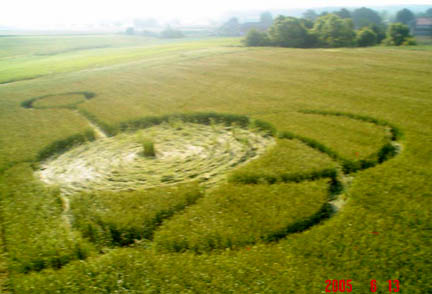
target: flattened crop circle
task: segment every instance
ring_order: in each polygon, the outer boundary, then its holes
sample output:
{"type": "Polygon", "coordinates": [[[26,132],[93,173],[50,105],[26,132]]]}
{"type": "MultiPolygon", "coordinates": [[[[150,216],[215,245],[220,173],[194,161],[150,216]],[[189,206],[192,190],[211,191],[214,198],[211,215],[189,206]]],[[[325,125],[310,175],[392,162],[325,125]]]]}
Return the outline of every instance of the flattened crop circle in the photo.
{"type": "Polygon", "coordinates": [[[112,191],[133,190],[194,180],[210,182],[218,181],[223,174],[237,166],[259,156],[271,145],[275,144],[274,138],[258,131],[219,124],[208,125],[182,122],[172,123],[167,122],[131,133],[125,132],[113,137],[100,139],[80,145],[42,163],[41,168],[37,173],[43,182],[60,187],[63,194],[71,194],[76,192],[98,190],[108,190],[112,191]],[[146,156],[146,145],[150,145],[154,150],[152,154],[146,156]]]}

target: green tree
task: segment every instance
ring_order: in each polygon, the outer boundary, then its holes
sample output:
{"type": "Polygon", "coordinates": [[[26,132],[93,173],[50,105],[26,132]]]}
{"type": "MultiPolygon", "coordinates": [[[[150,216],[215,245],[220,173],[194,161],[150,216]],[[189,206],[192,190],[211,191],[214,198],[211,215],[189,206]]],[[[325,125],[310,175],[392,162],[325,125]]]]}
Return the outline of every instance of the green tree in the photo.
{"type": "Polygon", "coordinates": [[[377,35],[372,29],[368,27],[365,27],[363,28],[357,32],[357,38],[356,36],[357,44],[358,46],[363,47],[372,46],[377,44],[377,35]]]}
{"type": "Polygon", "coordinates": [[[343,8],[340,10],[335,12],[334,14],[335,14],[342,18],[351,18],[351,14],[350,11],[344,8],[343,8]]]}
{"type": "Polygon", "coordinates": [[[246,46],[266,46],[270,44],[269,38],[265,32],[260,32],[255,29],[251,29],[247,34],[244,40],[243,41],[246,46]]]}
{"type": "Polygon", "coordinates": [[[352,17],[354,24],[356,28],[360,28],[374,24],[378,25],[378,26],[382,24],[382,19],[380,15],[375,11],[371,9],[364,7],[357,9],[352,12],[352,17]]]}
{"type": "Polygon", "coordinates": [[[354,45],[355,37],[355,33],[353,28],[353,24],[351,19],[343,19],[338,16],[334,14],[328,14],[330,15],[323,16],[317,19],[312,30],[313,33],[316,34],[321,46],[328,47],[349,47],[354,45]]]}
{"type": "Polygon", "coordinates": [[[387,28],[384,24],[380,25],[373,24],[369,26],[375,33],[377,36],[377,42],[378,44],[382,42],[386,37],[386,32],[387,28]]]}
{"type": "Polygon", "coordinates": [[[431,17],[432,17],[432,8],[430,8],[426,11],[425,15],[426,13],[426,16],[431,17]]]}
{"type": "Polygon", "coordinates": [[[312,29],[314,25],[314,22],[310,20],[302,18],[298,20],[300,21],[300,22],[305,28],[309,29],[312,29]]]}
{"type": "Polygon", "coordinates": [[[385,40],[385,44],[388,45],[392,46],[409,45],[414,45],[415,41],[414,40],[410,34],[410,30],[408,26],[404,24],[400,23],[393,23],[395,24],[391,24],[389,28],[387,33],[387,37],[385,40]]]}
{"type": "Polygon", "coordinates": [[[277,46],[286,47],[301,48],[305,47],[308,42],[309,38],[309,34],[307,29],[303,26],[299,19],[293,17],[289,17],[279,16],[275,20],[272,26],[270,27],[269,32],[270,41],[277,46]]]}
{"type": "Polygon", "coordinates": [[[410,25],[411,22],[415,20],[415,15],[408,9],[403,9],[399,11],[396,16],[396,22],[402,23],[406,25],[410,25]]]}

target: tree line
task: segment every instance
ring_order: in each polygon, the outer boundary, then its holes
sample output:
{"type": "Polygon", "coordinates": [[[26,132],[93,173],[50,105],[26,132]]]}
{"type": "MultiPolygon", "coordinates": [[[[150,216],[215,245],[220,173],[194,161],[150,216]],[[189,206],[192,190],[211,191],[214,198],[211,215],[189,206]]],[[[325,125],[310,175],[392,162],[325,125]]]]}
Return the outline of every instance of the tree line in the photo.
{"type": "MultiPolygon", "coordinates": [[[[323,13],[319,15],[312,10],[308,10],[303,14],[303,18],[299,18],[283,16],[278,16],[267,30],[263,30],[253,29],[248,32],[244,40],[245,46],[274,46],[298,48],[324,48],[347,47],[361,47],[372,46],[377,44],[396,45],[416,45],[415,39],[410,34],[410,26],[415,20],[415,15],[407,9],[400,10],[396,16],[396,22],[386,26],[379,14],[375,11],[371,9],[363,7],[352,11],[346,9],[342,9],[333,13],[323,13]]],[[[432,12],[428,10],[426,14],[432,12]]]]}

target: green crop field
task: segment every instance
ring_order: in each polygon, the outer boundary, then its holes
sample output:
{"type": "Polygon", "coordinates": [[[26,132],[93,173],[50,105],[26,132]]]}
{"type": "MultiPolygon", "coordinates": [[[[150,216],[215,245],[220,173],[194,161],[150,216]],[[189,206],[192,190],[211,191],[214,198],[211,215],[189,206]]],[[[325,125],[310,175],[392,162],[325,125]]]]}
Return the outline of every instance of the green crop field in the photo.
{"type": "Polygon", "coordinates": [[[370,293],[371,280],[376,280],[379,293],[388,293],[388,280],[399,280],[401,294],[432,294],[432,46],[316,49],[256,48],[242,46],[239,38],[184,39],[180,41],[160,40],[138,36],[89,35],[85,36],[11,36],[0,39],[0,293],[297,293],[325,293],[327,280],[352,280],[352,293],[370,293]]]}

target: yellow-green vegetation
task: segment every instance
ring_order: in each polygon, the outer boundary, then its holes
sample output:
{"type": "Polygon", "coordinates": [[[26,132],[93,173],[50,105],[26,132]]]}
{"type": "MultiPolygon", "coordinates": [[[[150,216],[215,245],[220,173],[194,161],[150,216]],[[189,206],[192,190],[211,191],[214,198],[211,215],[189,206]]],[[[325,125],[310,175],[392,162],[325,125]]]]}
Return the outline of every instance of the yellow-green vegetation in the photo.
{"type": "MultiPolygon", "coordinates": [[[[385,143],[389,135],[385,128],[371,123],[367,123],[345,117],[337,116],[328,116],[297,113],[291,113],[278,119],[278,122],[282,125],[281,130],[291,132],[294,134],[314,139],[321,143],[338,152],[344,158],[354,160],[364,159],[373,154],[385,143]],[[322,132],[322,128],[326,128],[326,132],[322,132]]],[[[259,118],[266,120],[274,124],[274,115],[269,114],[265,115],[259,115],[259,118]]]]}
{"type": "Polygon", "coordinates": [[[416,36],[416,42],[420,45],[426,46],[421,48],[422,50],[427,49],[426,45],[427,46],[428,46],[432,45],[432,36],[416,36]]]}
{"type": "MultiPolygon", "coordinates": [[[[432,47],[398,48],[391,47],[323,49],[241,48],[238,40],[209,40],[148,45],[136,44],[131,47],[113,37],[113,47],[70,51],[50,56],[32,56],[50,43],[61,42],[62,37],[37,37],[34,51],[26,51],[33,43],[27,39],[25,46],[14,45],[3,51],[1,80],[5,81],[50,74],[46,77],[0,85],[0,131],[1,213],[3,245],[8,271],[1,281],[15,293],[322,293],[327,279],[353,279],[353,293],[370,293],[370,280],[375,279],[381,292],[387,291],[389,279],[400,281],[401,292],[415,294],[431,293],[432,251],[431,207],[432,175],[432,106],[430,77],[432,73],[432,47]],[[81,235],[86,231],[78,223],[58,189],[48,188],[32,176],[42,165],[38,160],[60,153],[58,158],[79,147],[69,147],[76,141],[91,140],[88,118],[114,137],[130,135],[139,128],[160,127],[160,117],[175,113],[192,114],[198,112],[232,113],[272,123],[282,137],[278,140],[297,148],[293,153],[304,154],[312,147],[310,155],[317,154],[311,162],[298,163],[297,158],[279,169],[312,166],[325,154],[341,167],[348,161],[374,163],[348,169],[338,168],[337,180],[349,184],[338,198],[346,200],[345,205],[331,217],[297,231],[278,234],[277,243],[265,238],[303,218],[317,214],[330,197],[323,179],[296,183],[253,184],[228,183],[199,188],[205,196],[154,226],[151,233],[157,241],[170,228],[174,241],[186,240],[204,253],[197,254],[192,250],[174,252],[150,239],[112,248],[102,241],[93,242],[81,235]],[[96,98],[77,105],[79,113],[66,109],[25,109],[21,104],[31,98],[73,92],[95,92],[96,98]],[[212,232],[229,235],[236,246],[221,245],[219,250],[209,250],[200,233],[211,241],[212,232]],[[402,146],[397,157],[391,149],[382,156],[379,151],[396,139],[402,146]],[[277,211],[282,218],[273,218],[277,207],[268,201],[272,196],[284,210],[277,211]],[[246,208],[261,219],[247,218],[246,208]],[[252,236],[253,241],[242,247],[245,236],[252,236]],[[219,218],[217,207],[210,204],[224,205],[219,218]],[[229,201],[240,204],[230,211],[229,201]],[[395,136],[392,126],[404,135],[395,136]],[[361,118],[376,118],[382,124],[361,118]],[[210,213],[197,209],[205,205],[210,213]]],[[[155,186],[152,191],[120,192],[91,191],[81,195],[70,195],[73,206],[75,196],[93,208],[83,220],[95,228],[102,240],[112,240],[107,224],[121,227],[123,233],[143,229],[145,225],[131,223],[134,218],[144,221],[139,212],[143,195],[159,195],[155,186]],[[121,214],[120,206],[129,204],[119,196],[131,198],[137,207],[121,214]]],[[[171,198],[155,203],[167,208],[182,201],[171,198]]],[[[201,116],[211,130],[210,115],[201,116]]],[[[276,170],[276,166],[260,166],[268,171],[276,170]]],[[[71,44],[58,50],[82,46],[71,44]]],[[[160,146],[155,142],[156,156],[160,146]]]]}
{"type": "Polygon", "coordinates": [[[36,174],[42,181],[50,185],[58,185],[64,195],[82,191],[99,190],[124,191],[134,189],[139,189],[194,180],[214,182],[221,180],[221,176],[238,165],[256,157],[263,153],[269,145],[274,144],[274,139],[261,132],[252,132],[246,129],[218,124],[211,126],[194,123],[184,123],[180,121],[165,122],[139,131],[122,133],[115,136],[101,139],[83,144],[43,162],[36,174]],[[152,141],[143,141],[143,137],[155,138],[152,141]]]}
{"type": "Polygon", "coordinates": [[[67,93],[48,95],[37,97],[32,98],[28,100],[22,102],[21,105],[25,108],[47,109],[52,108],[64,108],[75,109],[75,106],[86,101],[86,99],[91,99],[96,95],[90,92],[70,92],[72,93],[67,93]]]}
{"type": "Polygon", "coordinates": [[[33,102],[33,107],[41,109],[45,108],[64,107],[77,104],[85,101],[85,99],[82,95],[76,94],[73,94],[69,95],[56,95],[50,96],[44,99],[39,100],[34,103],[33,102]]]}
{"type": "Polygon", "coordinates": [[[20,36],[16,35],[2,38],[2,46],[0,49],[0,57],[3,58],[21,56],[26,54],[30,55],[41,56],[55,55],[68,52],[113,47],[123,47],[144,45],[162,43],[162,42],[155,39],[140,37],[114,35],[60,35],[50,36],[24,35],[20,36]]]}
{"type": "MultiPolygon", "coordinates": [[[[133,46],[133,39],[129,46],[125,46],[120,44],[104,45],[88,45],[90,40],[76,40],[76,47],[72,47],[73,42],[64,45],[64,48],[57,51],[51,51],[49,47],[53,48],[57,43],[62,41],[57,39],[51,40],[54,44],[47,42],[48,50],[38,54],[29,54],[10,56],[0,59],[0,84],[9,83],[17,81],[33,79],[49,75],[105,66],[112,66],[119,63],[132,62],[137,62],[143,65],[151,65],[163,63],[168,60],[175,61],[188,58],[184,53],[189,54],[207,55],[219,52],[231,52],[229,48],[222,49],[217,47],[232,44],[233,39],[209,39],[205,42],[199,41],[168,42],[156,42],[152,39],[144,38],[139,39],[135,38],[136,45],[141,46],[133,46]],[[205,50],[209,47],[216,47],[216,50],[205,50]]],[[[16,46],[13,39],[7,38],[2,38],[2,41],[11,42],[11,47],[16,46]]],[[[107,43],[106,37],[102,37],[100,41],[101,44],[107,43]]],[[[26,42],[31,43],[27,39],[26,42]]],[[[94,39],[99,38],[95,36],[94,39]]]]}
{"type": "Polygon", "coordinates": [[[156,155],[155,147],[154,146],[154,142],[146,138],[140,138],[140,142],[139,142],[142,146],[143,150],[142,155],[148,157],[155,157],[156,155]]]}
{"type": "MultiPolygon", "coordinates": [[[[13,107],[10,109],[2,112],[0,116],[0,124],[6,131],[0,133],[0,170],[20,161],[33,161],[40,157],[42,151],[53,146],[53,142],[63,141],[79,133],[84,134],[86,131],[89,139],[92,135],[92,131],[89,126],[87,121],[83,120],[80,116],[68,110],[43,110],[23,110],[13,107]]],[[[77,139],[83,136],[76,136],[77,139]]]]}
{"type": "Polygon", "coordinates": [[[5,250],[4,244],[3,242],[4,238],[3,234],[3,230],[1,230],[0,235],[0,249],[1,247],[0,256],[0,293],[9,293],[8,290],[8,259],[5,250]]]}
{"type": "Polygon", "coordinates": [[[150,239],[154,231],[161,222],[175,213],[196,202],[197,199],[201,197],[201,192],[199,187],[196,183],[192,183],[158,189],[152,189],[143,191],[125,192],[116,193],[110,192],[103,192],[87,194],[86,193],[73,196],[71,200],[71,213],[73,217],[73,225],[82,232],[83,236],[95,243],[101,246],[123,246],[131,244],[142,239],[150,239]]]}
{"type": "Polygon", "coordinates": [[[329,214],[331,210],[328,204],[328,185],[325,179],[313,182],[266,185],[246,185],[226,184],[210,192],[203,200],[186,210],[184,214],[178,215],[167,221],[163,225],[155,234],[154,241],[156,247],[162,251],[166,250],[176,252],[190,250],[200,253],[210,251],[215,249],[236,248],[252,244],[280,239],[290,233],[298,232],[306,228],[312,223],[316,223],[321,219],[329,214]]]}
{"type": "Polygon", "coordinates": [[[256,184],[260,182],[274,183],[277,182],[299,181],[315,179],[322,177],[329,177],[336,174],[336,164],[329,156],[314,149],[297,140],[293,140],[279,139],[276,146],[269,150],[258,159],[253,161],[231,173],[229,180],[232,182],[249,183],[256,184]]]}
{"type": "Polygon", "coordinates": [[[9,269],[15,272],[21,272],[38,271],[50,267],[59,268],[72,260],[79,259],[84,259],[91,253],[93,245],[83,240],[78,232],[72,231],[62,219],[63,206],[57,190],[46,188],[33,178],[33,172],[28,164],[19,164],[10,169],[2,175],[0,185],[2,198],[1,203],[1,211],[4,227],[4,246],[6,246],[9,260],[9,269]]]}

